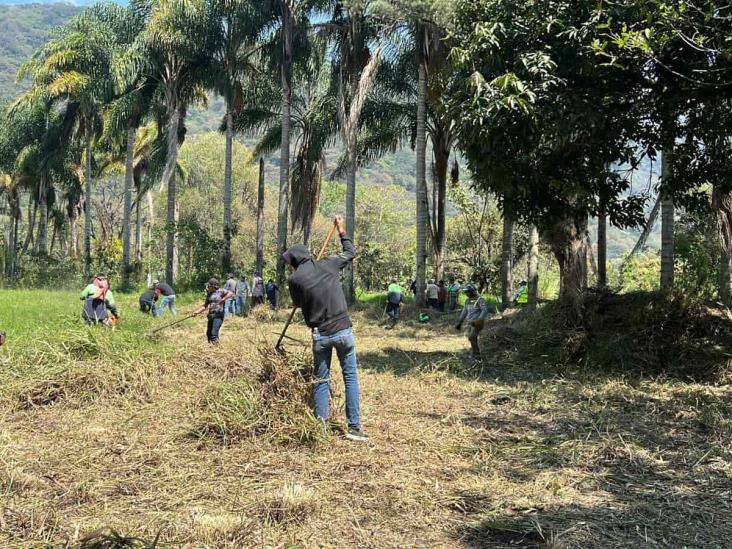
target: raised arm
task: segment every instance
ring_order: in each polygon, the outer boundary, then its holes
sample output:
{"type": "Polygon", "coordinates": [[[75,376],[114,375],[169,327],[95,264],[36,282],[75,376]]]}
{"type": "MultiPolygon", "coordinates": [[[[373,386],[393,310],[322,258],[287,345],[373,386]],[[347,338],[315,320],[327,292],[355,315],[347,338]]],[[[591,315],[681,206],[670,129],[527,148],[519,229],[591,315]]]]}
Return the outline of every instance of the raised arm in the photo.
{"type": "Polygon", "coordinates": [[[347,236],[345,228],[345,222],[341,215],[336,216],[334,221],[341,240],[342,250],[340,254],[330,257],[325,261],[336,263],[339,269],[345,268],[348,264],[352,262],[356,255],[356,249],[351,239],[347,236]]]}

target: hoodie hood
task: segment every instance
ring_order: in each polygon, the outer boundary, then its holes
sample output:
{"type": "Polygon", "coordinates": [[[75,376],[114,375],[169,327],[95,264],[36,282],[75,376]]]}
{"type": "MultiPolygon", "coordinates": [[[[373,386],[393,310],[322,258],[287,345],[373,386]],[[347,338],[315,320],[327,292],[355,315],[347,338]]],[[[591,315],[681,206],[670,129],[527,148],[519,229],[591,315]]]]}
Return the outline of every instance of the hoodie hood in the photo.
{"type": "Polygon", "coordinates": [[[288,249],[282,256],[285,263],[295,268],[296,268],[308,261],[312,260],[312,256],[308,248],[303,245],[295,245],[288,249]]]}

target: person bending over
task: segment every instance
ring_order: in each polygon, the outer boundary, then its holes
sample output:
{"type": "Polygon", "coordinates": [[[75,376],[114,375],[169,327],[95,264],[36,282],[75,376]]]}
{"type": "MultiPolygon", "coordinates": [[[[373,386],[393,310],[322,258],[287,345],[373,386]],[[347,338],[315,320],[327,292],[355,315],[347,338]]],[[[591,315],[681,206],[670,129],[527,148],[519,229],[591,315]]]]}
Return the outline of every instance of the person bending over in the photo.
{"type": "Polygon", "coordinates": [[[103,324],[107,326],[115,326],[119,318],[119,316],[114,296],[109,287],[108,276],[104,273],[100,273],[95,276],[92,283],[87,286],[81,293],[80,298],[84,303],[82,313],[82,318],[89,325],[103,324]]]}
{"type": "Polygon", "coordinates": [[[330,418],[329,399],[329,385],[332,355],[334,348],[340,362],[345,385],[348,428],[345,438],[355,441],[369,441],[362,429],[360,414],[360,395],[355,341],[348,312],[346,299],[340,281],[340,271],[350,264],[355,256],[355,246],[346,235],[342,216],[337,216],[334,220],[341,239],[342,253],[316,262],[307,247],[300,245],[293,246],[283,254],[283,261],[290,267],[289,288],[294,305],[301,308],[306,324],[312,331],[315,374],[314,396],[316,416],[325,422],[330,418]]]}

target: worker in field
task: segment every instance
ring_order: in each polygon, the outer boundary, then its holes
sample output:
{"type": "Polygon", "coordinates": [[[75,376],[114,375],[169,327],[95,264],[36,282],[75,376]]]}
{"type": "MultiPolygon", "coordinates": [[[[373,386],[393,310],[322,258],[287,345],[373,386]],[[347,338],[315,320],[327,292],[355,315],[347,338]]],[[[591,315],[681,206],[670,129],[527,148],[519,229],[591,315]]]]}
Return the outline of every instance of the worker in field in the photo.
{"type": "Polygon", "coordinates": [[[449,278],[449,284],[447,287],[447,311],[450,312],[454,311],[457,308],[460,289],[460,285],[456,281],[454,277],[449,278]]]}
{"type": "Polygon", "coordinates": [[[266,287],[266,291],[267,299],[269,303],[272,310],[276,310],[278,307],[279,290],[280,291],[279,287],[274,281],[270,279],[267,283],[266,287]]]}
{"type": "Polygon", "coordinates": [[[164,315],[166,307],[170,310],[171,314],[176,318],[177,314],[175,307],[175,303],[176,297],[174,289],[170,285],[165,282],[155,281],[154,284],[155,291],[160,299],[160,303],[158,311],[158,316],[162,317],[164,315]]]}
{"type": "Polygon", "coordinates": [[[429,280],[426,286],[425,293],[426,291],[426,298],[428,307],[435,309],[438,309],[438,305],[439,289],[437,285],[433,280],[429,280]]]}
{"type": "Polygon", "coordinates": [[[216,346],[220,340],[220,329],[224,321],[226,302],[233,297],[233,294],[225,289],[220,288],[220,284],[217,278],[211,278],[206,285],[206,296],[204,304],[193,313],[194,317],[206,312],[208,320],[206,336],[209,343],[216,346]]]}
{"type": "Polygon", "coordinates": [[[3,346],[6,340],[6,336],[5,332],[0,331],[0,346],[3,346]]]}
{"type": "Polygon", "coordinates": [[[387,291],[387,296],[386,313],[390,324],[389,328],[393,328],[397,324],[400,314],[400,309],[402,305],[404,297],[404,290],[398,283],[396,279],[392,279],[387,291]]]}
{"type": "Polygon", "coordinates": [[[236,281],[233,274],[229,273],[227,276],[227,279],[224,285],[224,289],[229,295],[230,293],[232,297],[228,299],[225,305],[225,319],[231,316],[236,316],[236,281]]]}
{"type": "Polygon", "coordinates": [[[306,324],[312,331],[315,381],[313,392],[316,416],[326,423],[330,417],[330,396],[329,385],[333,350],[336,351],[341,366],[345,387],[347,426],[346,438],[355,441],[367,441],[368,437],[363,433],[360,416],[360,394],[358,377],[356,348],[345,296],[340,281],[340,272],[353,262],[355,255],[355,247],[345,231],[343,217],[337,216],[334,221],[341,239],[342,253],[316,262],[307,247],[300,245],[293,246],[283,254],[283,260],[290,270],[289,287],[293,304],[301,309],[306,324]]]}
{"type": "Polygon", "coordinates": [[[88,325],[101,324],[112,327],[116,325],[119,319],[119,316],[113,292],[110,290],[109,281],[106,273],[98,273],[93,280],[80,294],[80,298],[84,303],[82,313],[82,317],[88,325]]]}
{"type": "Polygon", "coordinates": [[[470,342],[473,356],[478,360],[481,356],[481,352],[479,344],[479,335],[484,327],[485,319],[488,313],[488,307],[486,301],[479,293],[476,287],[472,284],[467,284],[464,289],[467,299],[456,327],[458,331],[462,330],[463,323],[467,322],[469,326],[468,338],[470,342]]]}
{"type": "Polygon", "coordinates": [[[255,307],[264,303],[265,290],[265,286],[264,281],[260,273],[254,273],[253,280],[251,288],[252,298],[252,307],[255,307]]]}
{"type": "Polygon", "coordinates": [[[443,280],[440,280],[438,284],[438,308],[441,312],[445,312],[446,308],[447,298],[447,288],[443,280]]]}
{"type": "Polygon", "coordinates": [[[236,283],[235,290],[235,295],[236,313],[243,316],[246,310],[248,298],[251,292],[249,285],[244,275],[240,274],[239,278],[236,283]]]}
{"type": "Polygon", "coordinates": [[[520,305],[524,305],[528,303],[528,283],[523,279],[520,283],[516,293],[515,294],[513,300],[515,304],[520,305]]]}
{"type": "Polygon", "coordinates": [[[140,297],[139,300],[140,311],[147,314],[151,314],[153,317],[157,317],[157,308],[156,303],[158,300],[158,293],[154,286],[145,291],[140,297]]]}

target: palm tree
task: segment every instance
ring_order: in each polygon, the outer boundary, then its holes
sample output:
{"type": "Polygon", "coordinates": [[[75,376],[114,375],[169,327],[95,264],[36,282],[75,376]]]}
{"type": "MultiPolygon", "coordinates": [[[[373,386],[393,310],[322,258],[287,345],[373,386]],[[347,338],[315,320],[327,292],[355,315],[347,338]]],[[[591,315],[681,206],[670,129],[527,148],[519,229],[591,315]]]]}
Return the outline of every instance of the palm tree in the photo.
{"type": "Polygon", "coordinates": [[[167,188],[166,245],[166,278],[169,283],[176,281],[178,268],[177,255],[177,198],[176,175],[179,146],[185,135],[185,117],[189,104],[206,96],[202,87],[210,64],[214,41],[211,6],[203,0],[138,0],[132,4],[146,23],[144,30],[137,36],[121,60],[119,72],[123,76],[122,81],[129,82],[137,79],[140,74],[148,75],[157,84],[159,97],[165,108],[166,143],[166,161],[161,180],[161,188],[167,188]]]}
{"type": "MultiPolygon", "coordinates": [[[[115,31],[121,29],[124,24],[111,24],[124,18],[124,9],[118,6],[106,5],[87,9],[60,30],[57,36],[39,49],[30,60],[19,71],[19,80],[30,75],[33,87],[18,100],[16,104],[31,101],[44,101],[54,105],[63,105],[66,119],[64,123],[64,137],[70,137],[73,133],[84,141],[83,157],[85,186],[84,191],[85,217],[84,246],[84,274],[89,275],[91,271],[93,160],[93,143],[102,131],[101,115],[104,105],[112,99],[114,85],[112,60],[118,47],[118,36],[115,31]]],[[[47,218],[45,182],[41,182],[41,187],[39,192],[41,217],[39,248],[45,249],[45,229],[47,218]]]]}
{"type": "Polygon", "coordinates": [[[223,272],[231,271],[232,207],[232,157],[235,113],[241,109],[243,105],[245,78],[256,70],[252,60],[261,47],[257,43],[257,39],[267,25],[271,24],[274,14],[263,9],[261,4],[253,0],[215,0],[213,20],[216,25],[216,38],[214,56],[214,69],[212,73],[212,88],[223,97],[226,103],[225,126],[226,144],[224,186],[224,247],[222,261],[223,272]]]}
{"type": "MultiPolygon", "coordinates": [[[[295,157],[288,186],[291,190],[291,195],[289,216],[292,221],[291,230],[302,230],[304,240],[308,242],[311,225],[317,211],[325,162],[325,151],[334,141],[338,130],[336,99],[333,94],[329,79],[330,73],[325,61],[325,43],[320,42],[316,51],[306,62],[300,62],[295,66],[290,114],[291,134],[294,139],[295,157]]],[[[281,91],[278,86],[266,77],[266,73],[261,72],[259,77],[250,82],[243,99],[244,105],[234,117],[234,128],[237,132],[246,133],[259,132],[260,138],[254,150],[255,157],[261,155],[275,152],[281,145],[282,132],[281,91]]]]}
{"type": "Polygon", "coordinates": [[[512,215],[504,205],[503,216],[503,230],[502,243],[501,266],[501,299],[503,308],[507,308],[511,306],[513,295],[513,281],[512,277],[513,271],[513,243],[514,223],[512,215]]]}
{"type": "MultiPolygon", "coordinates": [[[[355,239],[356,180],[358,164],[358,138],[362,111],[367,97],[374,84],[381,59],[381,48],[371,51],[370,44],[376,40],[378,33],[378,27],[372,17],[364,11],[364,6],[356,5],[348,7],[339,2],[335,6],[330,36],[334,42],[338,53],[333,62],[338,88],[338,116],[342,138],[346,149],[346,229],[351,240],[355,239]]],[[[354,270],[352,265],[348,267],[345,279],[345,293],[350,304],[355,300],[354,270]]]]}
{"type": "Polygon", "coordinates": [[[528,281],[528,296],[527,307],[529,311],[535,311],[538,304],[538,290],[539,278],[538,271],[539,249],[539,233],[536,224],[531,224],[529,228],[529,249],[528,272],[527,283],[528,281]]]}

